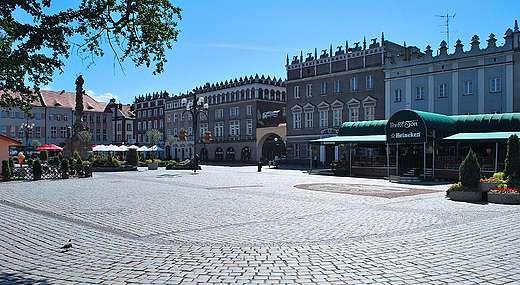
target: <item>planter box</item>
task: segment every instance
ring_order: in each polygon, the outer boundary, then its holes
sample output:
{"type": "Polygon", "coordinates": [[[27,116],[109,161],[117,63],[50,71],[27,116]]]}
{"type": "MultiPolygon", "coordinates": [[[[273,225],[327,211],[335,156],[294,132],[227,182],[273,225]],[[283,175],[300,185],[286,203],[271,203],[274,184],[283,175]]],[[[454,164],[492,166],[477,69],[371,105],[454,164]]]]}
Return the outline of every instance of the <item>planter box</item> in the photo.
{"type": "Polygon", "coordinates": [[[148,165],[148,170],[157,170],[158,168],[158,163],[154,162],[149,162],[148,165]]]}
{"type": "Polygon", "coordinates": [[[451,191],[448,193],[448,197],[452,200],[457,201],[465,201],[469,202],[476,201],[482,201],[482,192],[462,191],[451,191]]]}
{"type": "Polygon", "coordinates": [[[490,190],[497,188],[499,184],[503,184],[506,182],[480,182],[478,186],[478,189],[483,192],[487,192],[490,190]]]}
{"type": "Polygon", "coordinates": [[[520,203],[520,194],[505,193],[501,194],[495,193],[488,193],[488,197],[487,198],[488,202],[492,203],[507,204],[519,205],[520,203]]]}
{"type": "Polygon", "coordinates": [[[93,167],[93,171],[96,172],[110,172],[129,171],[137,171],[137,167],[133,166],[125,166],[121,167],[113,166],[102,166],[98,167],[93,167]]]}

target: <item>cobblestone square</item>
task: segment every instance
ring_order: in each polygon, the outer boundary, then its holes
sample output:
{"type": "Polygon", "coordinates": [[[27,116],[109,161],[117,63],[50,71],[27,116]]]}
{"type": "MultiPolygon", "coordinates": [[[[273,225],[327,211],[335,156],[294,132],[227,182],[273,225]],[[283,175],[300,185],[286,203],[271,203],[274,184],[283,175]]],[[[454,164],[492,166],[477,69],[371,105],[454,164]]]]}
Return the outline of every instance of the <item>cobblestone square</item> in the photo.
{"type": "Polygon", "coordinates": [[[204,165],[202,171],[167,170],[109,173],[94,173],[94,178],[33,181],[13,181],[0,184],[0,284],[336,284],[520,284],[520,207],[515,205],[453,202],[444,197],[449,183],[399,184],[380,179],[310,175],[300,170],[265,168],[258,173],[256,166],[220,166],[204,165]],[[68,251],[59,248],[70,239],[73,245],[68,251]]]}

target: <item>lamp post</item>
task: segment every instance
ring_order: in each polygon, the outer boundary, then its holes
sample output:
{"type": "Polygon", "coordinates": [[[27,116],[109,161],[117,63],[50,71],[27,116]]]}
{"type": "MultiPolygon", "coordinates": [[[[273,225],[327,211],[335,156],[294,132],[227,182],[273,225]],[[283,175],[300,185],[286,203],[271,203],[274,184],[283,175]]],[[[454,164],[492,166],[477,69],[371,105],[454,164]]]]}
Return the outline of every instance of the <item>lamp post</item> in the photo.
{"type": "Polygon", "coordinates": [[[30,124],[29,123],[27,119],[27,122],[21,124],[20,129],[22,129],[24,133],[26,140],[26,152],[27,152],[29,145],[28,140],[29,136],[29,132],[32,132],[33,128],[34,130],[35,125],[34,123],[30,124]]]}
{"type": "Polygon", "coordinates": [[[274,138],[275,143],[279,144],[278,143],[279,140],[280,142],[280,146],[281,148],[280,157],[284,156],[283,155],[283,148],[284,144],[284,140],[281,136],[280,138],[276,137],[277,138],[274,138]]]}
{"type": "MultiPolygon", "coordinates": [[[[199,161],[198,161],[196,145],[197,143],[197,134],[198,130],[197,127],[198,117],[201,113],[206,114],[209,108],[208,103],[204,103],[204,98],[200,96],[194,105],[193,101],[188,102],[186,98],[181,99],[181,105],[187,109],[182,112],[183,116],[185,112],[190,112],[193,118],[194,141],[193,145],[194,149],[194,173],[197,170],[199,161]]],[[[195,100],[197,95],[194,94],[195,100]]]]}

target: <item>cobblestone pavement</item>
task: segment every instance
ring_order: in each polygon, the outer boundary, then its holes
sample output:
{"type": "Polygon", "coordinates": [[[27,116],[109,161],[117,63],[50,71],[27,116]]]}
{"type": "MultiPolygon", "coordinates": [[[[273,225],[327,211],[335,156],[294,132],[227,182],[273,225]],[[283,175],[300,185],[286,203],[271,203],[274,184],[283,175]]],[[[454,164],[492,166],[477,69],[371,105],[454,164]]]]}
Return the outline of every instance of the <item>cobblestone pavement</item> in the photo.
{"type": "Polygon", "coordinates": [[[94,173],[94,178],[38,181],[13,181],[0,184],[0,284],[274,284],[520,284],[520,206],[455,202],[445,199],[446,184],[415,185],[390,183],[384,180],[311,175],[297,170],[264,168],[260,173],[253,167],[203,166],[203,170],[196,173],[183,170],[166,170],[117,173],[94,173]],[[59,248],[72,238],[73,248],[66,252],[59,248]],[[407,195],[385,195],[402,191],[407,195]],[[315,185],[326,185],[324,190],[315,185]]]}

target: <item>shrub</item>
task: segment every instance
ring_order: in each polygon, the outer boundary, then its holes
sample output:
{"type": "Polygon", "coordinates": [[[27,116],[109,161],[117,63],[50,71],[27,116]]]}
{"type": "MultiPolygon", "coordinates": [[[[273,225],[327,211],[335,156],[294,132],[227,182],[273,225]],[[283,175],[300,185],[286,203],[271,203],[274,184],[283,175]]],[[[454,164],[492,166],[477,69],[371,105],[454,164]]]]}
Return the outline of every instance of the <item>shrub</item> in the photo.
{"type": "Polygon", "coordinates": [[[88,159],[86,159],[90,162],[93,162],[95,158],[93,153],[91,152],[89,152],[88,157],[88,159]]]}
{"type": "Polygon", "coordinates": [[[39,156],[40,160],[43,161],[47,161],[48,159],[48,151],[46,150],[41,150],[39,156]]]}
{"type": "Polygon", "coordinates": [[[459,181],[458,183],[450,185],[450,186],[447,191],[447,193],[454,191],[475,191],[475,188],[467,186],[462,185],[461,181],[460,183],[459,181]]]}
{"type": "Polygon", "coordinates": [[[462,163],[459,168],[459,180],[463,186],[474,188],[477,188],[480,181],[480,167],[478,163],[477,158],[472,149],[470,149],[466,157],[462,163]]]}
{"type": "Polygon", "coordinates": [[[3,177],[10,178],[11,174],[11,168],[9,166],[9,161],[7,160],[2,160],[2,165],[1,174],[3,177]]]}
{"type": "Polygon", "coordinates": [[[33,171],[34,179],[40,179],[42,175],[43,172],[42,167],[40,160],[35,160],[33,164],[33,171]]]}
{"type": "Polygon", "coordinates": [[[60,165],[61,162],[59,157],[54,157],[50,159],[49,162],[52,165],[56,166],[60,165]]]}
{"type": "Polygon", "coordinates": [[[72,157],[76,160],[81,158],[81,157],[77,149],[75,149],[73,153],[73,156],[72,157]]]}
{"type": "Polygon", "coordinates": [[[504,177],[504,172],[497,172],[499,173],[495,173],[494,172],[493,177],[500,180],[505,180],[503,179],[504,177]]]}
{"type": "Polygon", "coordinates": [[[172,169],[179,165],[179,163],[175,161],[171,161],[166,165],[166,169],[172,169]]]}
{"type": "Polygon", "coordinates": [[[133,166],[137,166],[138,164],[138,154],[137,149],[133,149],[131,148],[128,150],[126,163],[133,166]]]}
{"type": "Polygon", "coordinates": [[[13,156],[9,158],[9,166],[11,169],[12,170],[14,169],[15,165],[16,162],[17,164],[18,160],[16,156],[13,156]]]}
{"type": "Polygon", "coordinates": [[[122,164],[115,158],[111,157],[107,157],[97,156],[93,162],[93,166],[95,167],[108,166],[119,166],[122,164]]]}
{"type": "Polygon", "coordinates": [[[61,163],[60,167],[63,174],[68,174],[69,170],[69,161],[67,159],[63,159],[61,162],[61,163]]]}
{"type": "Polygon", "coordinates": [[[32,158],[28,158],[27,157],[26,162],[27,165],[32,167],[33,166],[33,162],[34,160],[32,158]]]}
{"type": "Polygon", "coordinates": [[[507,179],[509,187],[516,188],[520,187],[520,144],[518,136],[514,135],[511,135],[508,140],[507,151],[505,162],[504,176],[507,179]]]}

